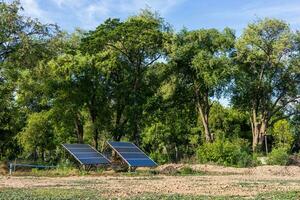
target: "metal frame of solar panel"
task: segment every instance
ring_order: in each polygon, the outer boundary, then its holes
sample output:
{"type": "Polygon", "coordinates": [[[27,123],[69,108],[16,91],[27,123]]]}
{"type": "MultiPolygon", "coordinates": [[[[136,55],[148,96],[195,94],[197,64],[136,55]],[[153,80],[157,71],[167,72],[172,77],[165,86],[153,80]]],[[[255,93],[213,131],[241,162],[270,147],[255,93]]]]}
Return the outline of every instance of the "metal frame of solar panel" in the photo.
{"type": "Polygon", "coordinates": [[[138,147],[134,144],[130,142],[117,142],[107,141],[108,145],[115,151],[116,151],[119,156],[130,166],[128,167],[153,167],[157,166],[157,163],[155,162],[149,157],[138,147]]]}
{"type": "Polygon", "coordinates": [[[91,165],[106,164],[110,164],[110,161],[104,156],[91,146],[87,144],[62,144],[62,145],[81,165],[91,165]]]}

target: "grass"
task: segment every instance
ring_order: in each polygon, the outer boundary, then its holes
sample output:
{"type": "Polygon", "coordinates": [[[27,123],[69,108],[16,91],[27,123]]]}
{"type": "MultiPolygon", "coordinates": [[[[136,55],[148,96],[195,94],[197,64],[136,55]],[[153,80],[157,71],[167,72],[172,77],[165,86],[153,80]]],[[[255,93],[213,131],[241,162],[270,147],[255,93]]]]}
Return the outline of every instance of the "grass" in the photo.
{"type": "Polygon", "coordinates": [[[290,200],[296,200],[300,199],[300,191],[289,191],[287,192],[277,192],[262,194],[257,195],[255,199],[258,200],[263,200],[267,199],[274,200],[283,200],[281,199],[290,200]]]}
{"type": "Polygon", "coordinates": [[[177,170],[177,175],[187,176],[190,175],[200,176],[207,175],[207,173],[205,172],[200,171],[196,171],[189,167],[185,167],[181,168],[178,172],[177,170]]]}
{"type": "MultiPolygon", "coordinates": [[[[92,189],[76,189],[46,188],[24,189],[17,189],[8,188],[0,190],[0,200],[62,200],[75,200],[104,199],[110,199],[113,197],[106,198],[102,196],[100,191],[92,189]]],[[[173,194],[169,195],[157,194],[150,194],[145,193],[138,196],[126,198],[128,199],[141,200],[141,199],[146,200],[155,199],[174,200],[181,199],[185,200],[189,199],[194,200],[198,199],[203,200],[228,200],[232,199],[236,200],[243,199],[248,199],[250,198],[246,198],[237,196],[199,196],[183,195],[173,194]]],[[[291,200],[295,200],[300,199],[300,191],[291,191],[287,192],[278,192],[266,193],[260,194],[250,199],[263,200],[278,200],[282,199],[291,200]]]]}
{"type": "MultiPolygon", "coordinates": [[[[55,169],[42,169],[22,170],[18,170],[14,172],[13,171],[13,176],[23,176],[46,177],[61,177],[74,176],[95,175],[105,175],[108,173],[107,172],[104,168],[100,168],[94,169],[90,171],[81,170],[75,167],[69,167],[71,166],[66,167],[62,166],[55,169]]],[[[110,175],[119,176],[130,176],[128,177],[145,176],[165,175],[174,176],[197,176],[212,175],[216,176],[220,175],[224,176],[225,175],[234,175],[234,173],[223,173],[207,172],[195,170],[187,166],[180,169],[177,169],[167,170],[163,172],[159,171],[155,169],[141,170],[137,170],[133,172],[128,172],[110,173],[110,175]]]]}
{"type": "Polygon", "coordinates": [[[102,174],[105,172],[103,168],[98,168],[92,171],[80,170],[79,168],[73,167],[58,167],[60,168],[52,169],[33,169],[25,171],[23,170],[18,170],[14,172],[13,171],[13,176],[26,176],[45,177],[58,177],[77,176],[91,175],[98,174],[102,174]]]}
{"type": "Polygon", "coordinates": [[[79,170],[75,168],[67,168],[65,169],[48,169],[50,170],[42,169],[33,169],[30,171],[17,171],[13,173],[13,176],[27,176],[44,177],[62,177],[78,175],[86,175],[87,173],[85,172],[83,173],[79,170]]]}
{"type": "Polygon", "coordinates": [[[80,200],[97,199],[103,199],[99,193],[98,191],[83,189],[63,189],[53,188],[49,189],[40,188],[36,189],[8,189],[0,190],[0,199],[3,200],[71,200],[76,199],[80,200]]]}
{"type": "Polygon", "coordinates": [[[268,184],[280,185],[284,186],[292,184],[300,184],[300,180],[256,180],[255,182],[251,181],[244,181],[237,183],[239,186],[244,187],[254,187],[258,185],[266,184],[270,185],[268,184]]]}
{"type": "Polygon", "coordinates": [[[124,172],[120,173],[120,175],[132,177],[141,176],[149,176],[153,177],[156,175],[160,175],[179,176],[196,176],[211,175],[208,173],[200,171],[196,171],[189,167],[184,167],[179,170],[173,170],[166,172],[164,172],[162,173],[156,170],[137,170],[134,172],[124,172]]]}

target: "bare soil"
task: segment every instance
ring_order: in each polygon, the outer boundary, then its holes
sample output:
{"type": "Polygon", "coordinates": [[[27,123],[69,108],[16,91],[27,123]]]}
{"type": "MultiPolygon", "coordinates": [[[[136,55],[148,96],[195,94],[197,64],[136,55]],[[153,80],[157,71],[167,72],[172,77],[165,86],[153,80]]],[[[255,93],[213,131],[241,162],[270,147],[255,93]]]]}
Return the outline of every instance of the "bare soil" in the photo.
{"type": "Polygon", "coordinates": [[[162,173],[166,168],[173,168],[179,170],[187,166],[196,171],[203,172],[204,175],[173,176],[167,175],[139,176],[131,176],[115,174],[102,174],[94,176],[49,177],[15,176],[0,176],[0,188],[63,188],[86,189],[92,189],[97,190],[106,197],[130,197],[140,195],[145,193],[166,194],[197,195],[223,196],[236,195],[246,197],[251,197],[261,193],[277,191],[300,191],[300,167],[294,166],[261,166],[253,168],[237,168],[208,165],[194,165],[171,164],[160,166],[156,169],[162,173]]]}

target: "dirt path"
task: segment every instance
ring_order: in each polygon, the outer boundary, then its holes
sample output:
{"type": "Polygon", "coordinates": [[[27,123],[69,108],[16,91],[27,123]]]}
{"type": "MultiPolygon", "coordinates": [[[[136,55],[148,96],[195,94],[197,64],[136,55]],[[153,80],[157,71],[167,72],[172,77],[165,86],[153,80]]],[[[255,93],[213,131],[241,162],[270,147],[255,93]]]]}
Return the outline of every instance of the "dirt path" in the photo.
{"type": "MultiPolygon", "coordinates": [[[[190,176],[165,176],[163,175],[130,177],[126,176],[83,176],[61,177],[50,178],[48,177],[0,177],[0,188],[57,188],[95,189],[105,196],[110,197],[126,197],[138,195],[145,193],[174,194],[191,195],[237,195],[249,197],[262,193],[276,191],[283,191],[300,190],[300,172],[298,168],[269,167],[269,169],[263,167],[244,170],[242,169],[231,169],[225,168],[221,170],[217,167],[207,166],[207,171],[210,167],[212,171],[226,172],[230,171],[230,173],[239,172],[236,174],[218,175],[190,176]],[[259,174],[257,170],[261,172],[259,174]]],[[[200,166],[192,166],[195,168],[200,166]]]]}

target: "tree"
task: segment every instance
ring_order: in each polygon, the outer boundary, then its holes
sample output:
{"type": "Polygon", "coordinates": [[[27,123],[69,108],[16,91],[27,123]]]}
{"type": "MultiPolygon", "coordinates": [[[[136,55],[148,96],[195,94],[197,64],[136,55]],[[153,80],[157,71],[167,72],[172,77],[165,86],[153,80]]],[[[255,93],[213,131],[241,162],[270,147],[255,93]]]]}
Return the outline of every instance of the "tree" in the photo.
{"type": "Polygon", "coordinates": [[[21,6],[19,1],[13,1],[10,5],[4,2],[0,2],[0,62],[8,61],[7,59],[18,61],[22,61],[23,67],[31,65],[36,58],[52,55],[51,52],[46,51],[43,47],[52,37],[56,36],[58,32],[58,28],[56,25],[48,24],[44,25],[37,20],[22,16],[20,13],[23,9],[21,6]],[[40,48],[44,49],[44,51],[39,51],[40,48]]]}
{"type": "Polygon", "coordinates": [[[45,154],[46,150],[53,150],[57,144],[53,143],[55,142],[54,135],[54,131],[51,124],[52,123],[50,118],[49,117],[50,112],[41,112],[39,113],[34,113],[29,116],[27,123],[27,125],[22,132],[19,133],[18,138],[18,139],[20,143],[24,149],[24,153],[29,153],[33,155],[34,160],[37,160],[39,152],[43,160],[45,160],[45,154]]]}
{"type": "Polygon", "coordinates": [[[29,70],[37,65],[37,61],[53,55],[53,51],[50,52],[48,48],[51,40],[57,36],[58,30],[55,25],[42,24],[38,21],[21,15],[22,8],[18,0],[8,3],[1,1],[0,4],[0,98],[0,139],[1,137],[0,148],[1,151],[0,156],[4,156],[9,154],[15,156],[18,149],[14,137],[21,129],[24,125],[24,119],[26,115],[16,102],[19,91],[19,80],[21,72],[26,69],[29,70]],[[13,153],[3,153],[1,152],[15,152],[13,153]]]}
{"type": "MultiPolygon", "coordinates": [[[[57,128],[63,125],[66,132],[76,133],[77,141],[79,143],[83,143],[83,124],[84,126],[83,118],[79,109],[81,104],[79,105],[75,103],[78,98],[76,94],[70,92],[67,88],[74,87],[74,86],[67,82],[64,77],[62,78],[61,74],[58,74],[58,69],[52,67],[49,63],[57,59],[64,54],[73,55],[77,53],[80,40],[82,34],[80,30],[78,30],[71,35],[63,33],[49,41],[44,47],[51,51],[53,56],[44,58],[41,60],[37,60],[36,66],[31,69],[25,69],[20,72],[18,88],[17,101],[18,105],[28,114],[45,111],[51,111],[53,119],[53,126],[57,126],[57,128]]],[[[59,63],[63,69],[65,63],[59,62],[59,63]]]]}
{"type": "Polygon", "coordinates": [[[253,151],[257,151],[257,146],[263,144],[264,137],[267,129],[280,119],[290,117],[298,112],[295,105],[299,102],[299,85],[300,81],[299,64],[299,43],[295,34],[292,33],[288,25],[282,21],[274,19],[265,19],[248,25],[243,34],[236,44],[237,53],[236,60],[238,67],[238,73],[235,79],[232,102],[235,105],[249,112],[251,116],[251,124],[253,141],[252,146],[253,151]]]}
{"type": "Polygon", "coordinates": [[[98,57],[87,55],[83,55],[79,52],[74,55],[66,54],[60,56],[48,63],[47,67],[50,67],[51,71],[50,70],[51,75],[48,86],[51,88],[50,92],[52,92],[50,100],[52,104],[52,109],[60,111],[71,119],[73,119],[77,134],[78,140],[81,144],[83,141],[83,117],[80,113],[83,111],[89,112],[89,119],[91,120],[93,128],[93,141],[96,149],[98,147],[99,131],[105,128],[110,118],[108,101],[107,96],[107,86],[103,71],[104,66],[106,67],[108,63],[104,61],[107,55],[98,55],[98,57]]]}
{"type": "Polygon", "coordinates": [[[128,132],[128,136],[138,143],[140,142],[141,121],[142,109],[144,103],[146,102],[147,96],[151,95],[151,91],[148,90],[149,86],[146,78],[148,69],[152,67],[155,62],[162,57],[163,42],[164,38],[163,32],[166,28],[161,18],[145,9],[140,15],[131,17],[122,23],[117,19],[109,19],[103,24],[97,27],[95,31],[91,31],[83,41],[82,47],[83,51],[94,54],[100,52],[107,51],[111,54],[115,54],[117,58],[115,65],[110,69],[106,69],[110,78],[109,82],[113,86],[110,91],[110,99],[113,104],[113,110],[114,124],[112,130],[112,134],[115,140],[120,140],[124,133],[125,128],[128,132]]]}
{"type": "MultiPolygon", "coordinates": [[[[156,80],[159,87],[155,90],[158,91],[152,97],[148,98],[147,104],[144,105],[143,120],[144,127],[142,130],[142,146],[147,152],[151,152],[151,157],[160,163],[171,162],[177,162],[194,154],[197,147],[198,147],[200,139],[198,129],[194,130],[193,129],[196,125],[196,119],[192,117],[195,115],[195,109],[193,109],[193,104],[186,98],[187,94],[184,83],[180,83],[180,80],[177,80],[175,76],[168,76],[168,66],[162,66],[160,70],[156,69],[156,80]]],[[[151,81],[155,86],[155,81],[151,81]]]]}
{"type": "Polygon", "coordinates": [[[170,54],[170,62],[178,76],[184,79],[189,89],[193,91],[193,100],[198,113],[197,119],[199,119],[204,128],[205,136],[207,142],[213,142],[213,136],[210,129],[209,122],[209,117],[210,109],[212,106],[212,97],[214,97],[221,92],[221,88],[225,86],[228,81],[231,74],[231,62],[229,57],[232,52],[235,38],[231,29],[224,29],[223,33],[215,29],[210,29],[206,30],[202,29],[202,30],[193,31],[189,32],[184,30],[173,38],[172,44],[169,48],[170,54]]]}

